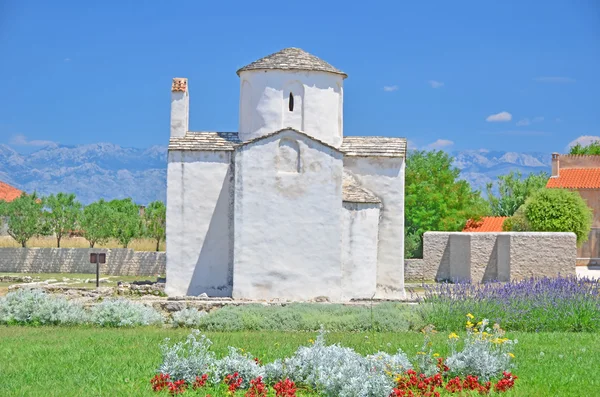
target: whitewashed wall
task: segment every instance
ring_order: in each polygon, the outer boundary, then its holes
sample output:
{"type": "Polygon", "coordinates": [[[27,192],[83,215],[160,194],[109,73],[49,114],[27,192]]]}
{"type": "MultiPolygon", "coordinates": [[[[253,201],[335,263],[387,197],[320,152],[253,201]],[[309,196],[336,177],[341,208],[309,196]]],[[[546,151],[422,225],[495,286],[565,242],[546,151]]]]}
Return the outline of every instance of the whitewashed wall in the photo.
{"type": "Polygon", "coordinates": [[[331,73],[310,71],[252,70],[241,72],[240,77],[240,111],[239,128],[240,140],[245,141],[259,137],[287,127],[291,127],[302,131],[313,137],[338,148],[341,146],[343,134],[343,76],[331,73]],[[294,96],[294,112],[289,112],[288,101],[290,91],[294,96]]]}
{"type": "Polygon", "coordinates": [[[171,121],[170,137],[183,137],[188,132],[189,126],[189,92],[171,92],[171,121]]]}
{"type": "Polygon", "coordinates": [[[326,295],[332,301],[341,301],[341,224],[342,154],[334,149],[318,143],[293,131],[284,131],[277,134],[238,148],[235,153],[234,242],[234,262],[233,297],[243,299],[272,299],[307,300],[326,295]],[[299,149],[299,163],[296,167],[288,161],[294,161],[294,141],[299,149]]]}
{"type": "Polygon", "coordinates": [[[362,186],[371,191],[381,199],[382,205],[379,227],[378,261],[377,272],[377,298],[388,299],[400,299],[405,297],[404,282],[404,187],[405,162],[403,158],[363,157],[353,157],[345,156],[344,161],[344,167],[352,171],[362,186]]]}
{"type": "Polygon", "coordinates": [[[377,276],[377,249],[380,208],[379,204],[344,202],[342,212],[342,298],[345,302],[351,299],[366,299],[371,298],[376,294],[377,276]]]}
{"type": "Polygon", "coordinates": [[[232,270],[231,247],[230,243],[232,192],[231,152],[199,152],[171,151],[168,156],[167,185],[167,282],[165,291],[169,295],[198,295],[205,292],[210,296],[231,296],[232,270]]]}

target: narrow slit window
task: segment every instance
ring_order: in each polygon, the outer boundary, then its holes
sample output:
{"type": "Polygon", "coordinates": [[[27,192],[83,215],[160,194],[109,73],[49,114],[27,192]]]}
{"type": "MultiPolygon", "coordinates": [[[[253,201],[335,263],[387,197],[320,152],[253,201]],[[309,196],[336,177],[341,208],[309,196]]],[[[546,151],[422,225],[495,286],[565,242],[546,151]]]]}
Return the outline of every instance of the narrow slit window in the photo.
{"type": "Polygon", "coordinates": [[[289,111],[292,112],[293,112],[294,108],[294,97],[292,93],[290,91],[289,98],[289,111]]]}

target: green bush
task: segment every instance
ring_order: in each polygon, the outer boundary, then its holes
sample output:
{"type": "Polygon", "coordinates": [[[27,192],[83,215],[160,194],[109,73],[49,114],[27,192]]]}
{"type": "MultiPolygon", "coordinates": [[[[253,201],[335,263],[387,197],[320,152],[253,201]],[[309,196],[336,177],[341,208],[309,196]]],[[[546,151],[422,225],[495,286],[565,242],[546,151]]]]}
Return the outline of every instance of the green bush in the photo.
{"type": "Polygon", "coordinates": [[[423,258],[423,246],[422,237],[417,234],[412,233],[414,234],[406,233],[404,243],[405,249],[405,253],[404,257],[408,259],[417,258],[423,258]]]}
{"type": "Polygon", "coordinates": [[[199,320],[198,329],[207,331],[318,331],[323,325],[327,330],[344,332],[361,331],[382,331],[391,332],[421,329],[424,324],[414,307],[401,304],[391,303],[374,304],[372,310],[367,306],[349,306],[337,304],[311,304],[295,303],[282,306],[265,306],[258,304],[239,306],[228,306],[211,312],[199,320]]]}
{"type": "Polygon", "coordinates": [[[513,216],[505,220],[502,226],[503,231],[523,232],[530,231],[530,226],[525,215],[525,206],[523,205],[515,212],[513,216]]]}
{"type": "Polygon", "coordinates": [[[531,231],[548,232],[572,232],[576,234],[579,245],[586,241],[593,221],[593,215],[592,211],[578,193],[563,189],[542,189],[529,199],[525,204],[524,212],[531,231]]]}

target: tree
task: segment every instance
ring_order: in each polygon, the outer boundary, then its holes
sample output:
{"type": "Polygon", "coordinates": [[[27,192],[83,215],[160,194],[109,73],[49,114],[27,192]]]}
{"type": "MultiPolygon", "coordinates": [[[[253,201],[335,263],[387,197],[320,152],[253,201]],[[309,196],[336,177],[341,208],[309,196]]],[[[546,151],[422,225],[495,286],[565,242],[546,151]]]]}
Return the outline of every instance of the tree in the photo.
{"type": "Polygon", "coordinates": [[[416,257],[422,255],[422,235],[428,231],[462,231],[468,219],[478,219],[489,213],[489,207],[478,191],[473,191],[468,182],[459,179],[459,170],[452,166],[452,157],[442,151],[412,151],[407,158],[405,181],[405,249],[407,257],[416,257]]]}
{"type": "Polygon", "coordinates": [[[580,144],[579,143],[572,147],[571,146],[570,153],[568,154],[577,155],[600,155],[600,141],[594,141],[588,145],[584,146],[580,144]]]}
{"type": "Polygon", "coordinates": [[[35,193],[28,195],[24,193],[19,197],[3,206],[8,218],[8,234],[24,247],[29,239],[44,232],[43,211],[42,204],[35,193]]]}
{"type": "Polygon", "coordinates": [[[591,229],[593,218],[592,210],[588,207],[585,201],[578,193],[564,189],[542,189],[532,197],[526,201],[524,211],[526,219],[531,231],[548,232],[572,232],[576,234],[578,246],[588,240],[588,235],[591,229]]]}
{"type": "Polygon", "coordinates": [[[60,248],[60,243],[63,236],[70,231],[73,231],[76,227],[77,221],[80,216],[82,206],[75,198],[74,194],[59,193],[55,196],[53,194],[43,199],[43,204],[49,211],[45,213],[46,222],[49,228],[50,232],[54,234],[57,240],[57,247],[60,248]]]}
{"type": "Polygon", "coordinates": [[[108,203],[112,210],[113,218],[112,237],[116,238],[126,249],[132,239],[140,236],[142,230],[141,225],[141,220],[139,212],[139,208],[130,198],[118,200],[118,199],[113,200],[108,203]]]}
{"type": "Polygon", "coordinates": [[[112,209],[107,202],[102,199],[98,201],[90,204],[83,209],[79,223],[84,237],[90,244],[91,249],[97,244],[101,244],[107,241],[113,234],[113,221],[114,217],[112,213],[112,209]]]}
{"type": "Polygon", "coordinates": [[[523,180],[521,172],[510,172],[509,174],[498,177],[497,183],[499,196],[494,195],[493,190],[493,183],[487,184],[487,195],[493,216],[511,216],[525,203],[526,199],[530,197],[538,191],[546,186],[549,176],[545,171],[538,174],[530,174],[523,180]]]}
{"type": "Polygon", "coordinates": [[[156,240],[156,251],[159,251],[160,243],[166,236],[166,209],[165,204],[161,201],[154,201],[147,206],[144,213],[144,217],[146,232],[148,236],[156,240]]]}

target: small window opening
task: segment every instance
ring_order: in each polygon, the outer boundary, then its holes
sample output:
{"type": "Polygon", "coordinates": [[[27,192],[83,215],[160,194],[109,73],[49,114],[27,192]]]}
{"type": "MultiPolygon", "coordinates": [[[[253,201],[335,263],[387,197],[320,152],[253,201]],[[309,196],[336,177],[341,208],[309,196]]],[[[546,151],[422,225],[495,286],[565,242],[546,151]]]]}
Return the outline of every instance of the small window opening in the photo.
{"type": "Polygon", "coordinates": [[[291,113],[294,109],[294,98],[292,93],[290,91],[289,98],[289,111],[291,111],[291,113]]]}

